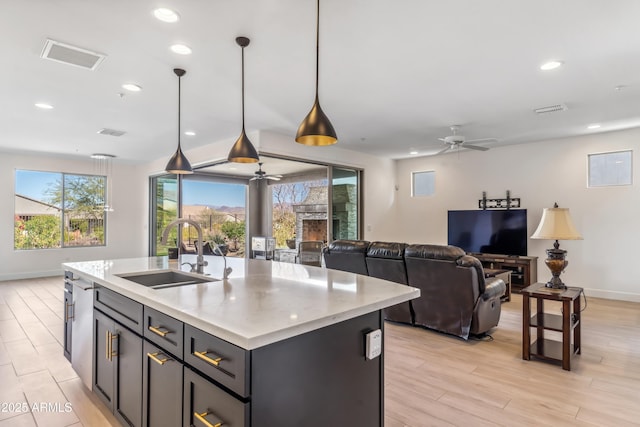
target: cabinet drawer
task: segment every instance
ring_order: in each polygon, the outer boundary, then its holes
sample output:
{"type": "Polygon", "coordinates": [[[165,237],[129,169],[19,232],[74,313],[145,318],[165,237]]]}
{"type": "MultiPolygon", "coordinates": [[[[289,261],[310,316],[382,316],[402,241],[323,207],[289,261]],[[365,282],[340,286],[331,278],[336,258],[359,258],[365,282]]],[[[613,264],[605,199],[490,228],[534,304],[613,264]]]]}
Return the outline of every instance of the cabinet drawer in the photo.
{"type": "Polygon", "coordinates": [[[189,325],[185,323],[184,361],[216,381],[232,390],[241,396],[246,397],[250,394],[249,385],[249,357],[247,351],[189,325]]]}
{"type": "Polygon", "coordinates": [[[184,399],[183,426],[209,426],[242,427],[249,425],[249,416],[250,404],[242,402],[193,371],[184,366],[184,399]]]}
{"type": "Polygon", "coordinates": [[[94,292],[94,306],[120,323],[140,335],[143,335],[143,305],[115,292],[101,286],[96,285],[94,292]]]}
{"type": "Polygon", "coordinates": [[[184,341],[183,334],[183,323],[180,321],[146,306],[144,308],[144,337],[170,353],[181,359],[183,358],[183,345],[184,341]]]}

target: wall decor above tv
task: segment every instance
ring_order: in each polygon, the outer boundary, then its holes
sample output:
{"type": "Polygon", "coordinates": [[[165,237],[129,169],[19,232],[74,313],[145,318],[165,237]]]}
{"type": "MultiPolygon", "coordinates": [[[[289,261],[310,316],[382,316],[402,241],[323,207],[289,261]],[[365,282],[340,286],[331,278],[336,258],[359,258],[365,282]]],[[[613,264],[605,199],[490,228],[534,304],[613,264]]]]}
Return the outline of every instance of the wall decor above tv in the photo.
{"type": "Polygon", "coordinates": [[[526,256],[528,239],[527,228],[527,209],[510,209],[508,210],[448,210],[448,244],[457,246],[469,253],[482,253],[515,256],[526,256]]]}

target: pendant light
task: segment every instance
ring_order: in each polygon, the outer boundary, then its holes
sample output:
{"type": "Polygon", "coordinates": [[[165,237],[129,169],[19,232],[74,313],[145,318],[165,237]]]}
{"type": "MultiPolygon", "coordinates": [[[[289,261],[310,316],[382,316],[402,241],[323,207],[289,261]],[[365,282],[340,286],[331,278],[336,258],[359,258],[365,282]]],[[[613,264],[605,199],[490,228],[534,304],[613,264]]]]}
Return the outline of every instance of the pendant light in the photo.
{"type": "Polygon", "coordinates": [[[254,163],[259,161],[259,157],[255,148],[247,136],[245,130],[245,112],[244,95],[245,91],[244,76],[244,48],[249,45],[250,39],[246,37],[236,37],[236,43],[241,47],[242,55],[242,129],[241,134],[231,149],[228,155],[228,159],[230,162],[243,163],[254,163]]]}
{"type": "Polygon", "coordinates": [[[111,154],[101,153],[95,153],[90,156],[93,160],[94,164],[94,172],[99,176],[104,177],[105,180],[103,200],[103,210],[106,212],[113,212],[114,210],[113,206],[112,185],[112,180],[113,172],[112,161],[116,156],[111,154]]]}
{"type": "Polygon", "coordinates": [[[192,174],[193,172],[192,168],[186,156],[182,153],[180,141],[181,133],[180,127],[181,115],[181,78],[187,72],[182,69],[176,68],[172,71],[178,76],[178,148],[165,167],[166,172],[177,174],[192,174]]]}
{"type": "Polygon", "coordinates": [[[311,110],[299,126],[295,140],[301,144],[312,146],[323,146],[335,144],[337,141],[337,136],[332,124],[320,106],[318,95],[319,65],[319,28],[320,0],[317,0],[316,44],[316,92],[314,105],[311,110]]]}

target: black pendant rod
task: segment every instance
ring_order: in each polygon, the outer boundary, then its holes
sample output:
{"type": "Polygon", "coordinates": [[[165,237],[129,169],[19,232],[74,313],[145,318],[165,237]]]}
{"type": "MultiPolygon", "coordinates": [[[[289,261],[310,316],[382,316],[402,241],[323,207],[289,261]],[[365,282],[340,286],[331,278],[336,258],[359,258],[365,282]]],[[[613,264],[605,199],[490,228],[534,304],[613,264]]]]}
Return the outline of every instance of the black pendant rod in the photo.
{"type": "Polygon", "coordinates": [[[177,75],[179,80],[178,83],[178,149],[181,149],[181,141],[180,143],[181,135],[181,77],[187,72],[183,69],[181,69],[177,68],[173,70],[176,75],[177,75]]]}
{"type": "Polygon", "coordinates": [[[245,88],[244,55],[244,49],[245,45],[241,45],[242,71],[242,130],[244,133],[245,129],[245,88]]]}
{"type": "Polygon", "coordinates": [[[319,27],[320,5],[320,0],[317,0],[317,4],[316,25],[316,100],[318,99],[319,77],[319,27]]]}

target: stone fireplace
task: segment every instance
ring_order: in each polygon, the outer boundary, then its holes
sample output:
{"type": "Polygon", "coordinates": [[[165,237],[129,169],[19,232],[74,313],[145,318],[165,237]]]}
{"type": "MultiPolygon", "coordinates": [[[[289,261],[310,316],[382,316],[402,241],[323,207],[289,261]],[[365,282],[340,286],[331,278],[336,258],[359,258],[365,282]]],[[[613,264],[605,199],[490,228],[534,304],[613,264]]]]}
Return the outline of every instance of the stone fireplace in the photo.
{"type": "Polygon", "coordinates": [[[311,188],[308,195],[302,203],[293,206],[296,217],[296,243],[305,240],[313,240],[326,242],[339,239],[355,239],[358,234],[357,205],[357,190],[354,184],[342,184],[333,186],[333,211],[331,216],[333,232],[333,238],[329,239],[327,234],[328,204],[327,187],[321,186],[311,188]]]}
{"type": "Polygon", "coordinates": [[[304,201],[300,204],[293,206],[296,217],[296,223],[295,227],[296,237],[296,243],[305,240],[327,241],[327,187],[322,186],[312,187],[304,201]]]}

